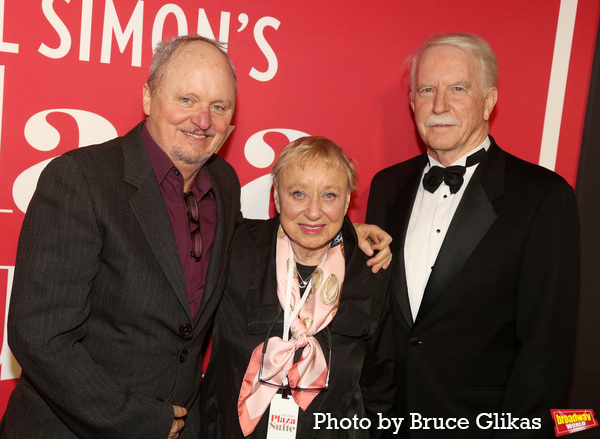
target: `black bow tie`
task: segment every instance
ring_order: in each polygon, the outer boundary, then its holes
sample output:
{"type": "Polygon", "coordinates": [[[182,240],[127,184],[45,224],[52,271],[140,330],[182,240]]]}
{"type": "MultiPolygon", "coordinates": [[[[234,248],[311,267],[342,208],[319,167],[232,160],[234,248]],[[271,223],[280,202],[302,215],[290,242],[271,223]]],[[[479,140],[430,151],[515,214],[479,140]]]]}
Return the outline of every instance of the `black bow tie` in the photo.
{"type": "Polygon", "coordinates": [[[486,150],[483,148],[466,158],[466,166],[456,165],[443,168],[439,166],[432,166],[423,178],[423,185],[426,190],[432,193],[434,193],[443,181],[449,186],[451,194],[457,193],[464,181],[463,176],[467,168],[480,162],[485,154],[486,150]]]}

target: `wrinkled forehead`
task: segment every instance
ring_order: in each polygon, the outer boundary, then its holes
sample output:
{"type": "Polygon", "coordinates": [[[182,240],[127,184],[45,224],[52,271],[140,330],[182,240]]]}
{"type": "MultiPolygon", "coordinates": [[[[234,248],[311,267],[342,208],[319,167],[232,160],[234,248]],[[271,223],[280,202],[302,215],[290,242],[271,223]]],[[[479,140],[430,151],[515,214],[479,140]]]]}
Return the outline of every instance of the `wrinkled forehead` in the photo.
{"type": "Polygon", "coordinates": [[[413,87],[421,84],[436,80],[468,82],[481,85],[482,75],[481,64],[479,58],[466,50],[455,46],[445,45],[438,45],[424,49],[417,61],[413,87]]]}

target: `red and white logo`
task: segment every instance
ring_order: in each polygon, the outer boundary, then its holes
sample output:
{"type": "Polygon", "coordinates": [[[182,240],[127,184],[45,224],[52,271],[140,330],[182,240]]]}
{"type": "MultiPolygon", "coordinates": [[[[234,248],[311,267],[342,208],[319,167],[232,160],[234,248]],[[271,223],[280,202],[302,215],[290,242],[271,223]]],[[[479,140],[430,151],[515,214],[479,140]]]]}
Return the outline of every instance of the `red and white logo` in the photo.
{"type": "Polygon", "coordinates": [[[555,433],[557,437],[564,435],[569,434],[596,427],[599,425],[594,416],[594,411],[590,409],[586,410],[573,410],[551,409],[551,413],[552,417],[555,422],[555,433]]]}

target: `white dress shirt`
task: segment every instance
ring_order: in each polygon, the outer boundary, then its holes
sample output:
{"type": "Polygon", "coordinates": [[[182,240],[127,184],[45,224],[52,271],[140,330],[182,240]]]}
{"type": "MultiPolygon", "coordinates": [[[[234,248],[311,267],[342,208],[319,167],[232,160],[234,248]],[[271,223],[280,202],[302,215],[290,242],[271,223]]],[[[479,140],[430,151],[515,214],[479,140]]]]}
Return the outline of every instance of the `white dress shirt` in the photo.
{"type": "MultiPolygon", "coordinates": [[[[455,194],[451,194],[449,187],[444,181],[434,193],[427,192],[423,186],[422,178],[432,165],[444,167],[429,155],[429,162],[423,172],[411,214],[407,231],[404,249],[404,254],[408,292],[413,320],[416,318],[430,274],[455,212],[467,186],[478,164],[466,168],[463,184],[455,194]]],[[[487,136],[485,141],[467,155],[463,156],[450,165],[465,165],[467,157],[483,148],[487,151],[490,145],[490,141],[487,136]]]]}

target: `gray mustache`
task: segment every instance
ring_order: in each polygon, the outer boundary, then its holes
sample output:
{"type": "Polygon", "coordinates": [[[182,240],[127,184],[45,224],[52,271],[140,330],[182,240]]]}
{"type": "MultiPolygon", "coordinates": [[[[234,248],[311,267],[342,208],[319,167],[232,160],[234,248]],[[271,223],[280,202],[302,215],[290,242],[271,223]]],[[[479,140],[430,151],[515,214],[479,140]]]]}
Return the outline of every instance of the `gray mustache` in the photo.
{"type": "Polygon", "coordinates": [[[425,124],[426,127],[431,127],[439,125],[456,126],[461,126],[460,121],[456,119],[449,115],[430,115],[426,121],[425,124]]]}

